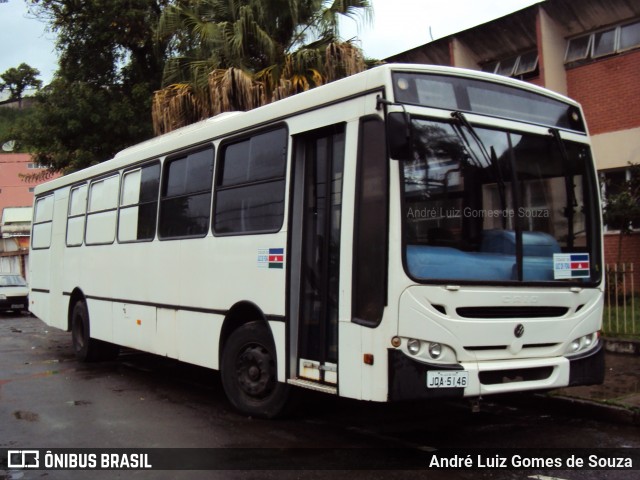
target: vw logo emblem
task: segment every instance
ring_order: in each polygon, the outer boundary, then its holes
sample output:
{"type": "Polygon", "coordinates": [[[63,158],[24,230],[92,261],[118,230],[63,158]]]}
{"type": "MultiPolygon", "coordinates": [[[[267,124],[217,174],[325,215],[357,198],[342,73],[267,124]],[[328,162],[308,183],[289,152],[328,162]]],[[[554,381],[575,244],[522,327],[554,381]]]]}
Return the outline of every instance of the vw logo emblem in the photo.
{"type": "Polygon", "coordinates": [[[515,328],[514,330],[514,334],[516,338],[519,338],[523,336],[525,330],[523,325],[522,324],[518,324],[515,328]]]}

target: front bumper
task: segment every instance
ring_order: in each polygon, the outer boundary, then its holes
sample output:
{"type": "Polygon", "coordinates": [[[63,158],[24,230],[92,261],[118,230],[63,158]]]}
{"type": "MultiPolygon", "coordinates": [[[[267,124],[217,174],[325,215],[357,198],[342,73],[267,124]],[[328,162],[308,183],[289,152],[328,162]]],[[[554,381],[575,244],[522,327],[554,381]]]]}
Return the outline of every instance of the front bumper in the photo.
{"type": "Polygon", "coordinates": [[[522,391],[545,390],[570,386],[600,384],[604,379],[604,354],[603,343],[601,339],[594,348],[583,354],[569,358],[565,357],[477,362],[467,362],[456,365],[436,365],[416,361],[399,350],[392,349],[388,350],[389,380],[388,397],[390,401],[447,398],[475,397],[484,395],[522,391]],[[464,388],[441,388],[429,389],[426,385],[427,373],[431,370],[465,370],[469,372],[469,385],[464,388]]]}
{"type": "Polygon", "coordinates": [[[9,311],[7,310],[19,311],[28,310],[29,304],[27,296],[21,296],[19,297],[8,297],[5,299],[0,299],[0,311],[9,311]]]}

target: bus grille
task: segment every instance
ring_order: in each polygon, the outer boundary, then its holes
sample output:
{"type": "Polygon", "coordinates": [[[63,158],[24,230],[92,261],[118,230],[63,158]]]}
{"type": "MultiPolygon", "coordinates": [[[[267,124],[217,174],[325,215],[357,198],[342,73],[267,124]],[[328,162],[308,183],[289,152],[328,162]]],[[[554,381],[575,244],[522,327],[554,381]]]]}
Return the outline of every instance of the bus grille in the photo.
{"type": "MultiPolygon", "coordinates": [[[[494,345],[490,346],[465,346],[464,348],[467,350],[476,352],[485,351],[489,351],[506,350],[508,347],[508,345],[494,345]]],[[[560,344],[554,343],[543,343],[539,344],[527,344],[523,345],[522,349],[552,348],[555,348],[560,344]]]]}
{"type": "Polygon", "coordinates": [[[492,306],[488,307],[460,307],[456,309],[456,313],[461,317],[466,318],[473,318],[478,319],[483,318],[487,319],[502,318],[538,318],[563,317],[570,309],[566,307],[532,306],[492,306]]]}

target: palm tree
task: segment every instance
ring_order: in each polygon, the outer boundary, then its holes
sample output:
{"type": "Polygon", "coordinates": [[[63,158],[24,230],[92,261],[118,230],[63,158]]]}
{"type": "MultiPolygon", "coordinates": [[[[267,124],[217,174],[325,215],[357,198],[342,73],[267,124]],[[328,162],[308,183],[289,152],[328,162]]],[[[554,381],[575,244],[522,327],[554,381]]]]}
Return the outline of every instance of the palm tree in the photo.
{"type": "Polygon", "coordinates": [[[225,111],[250,109],[309,89],[366,69],[361,50],[351,41],[341,41],[338,32],[338,19],[343,15],[358,21],[371,19],[372,10],[368,0],[180,0],[166,9],[160,20],[158,34],[170,42],[172,55],[165,68],[164,83],[166,87],[155,93],[153,105],[153,120],[156,133],[163,133],[225,111]]]}

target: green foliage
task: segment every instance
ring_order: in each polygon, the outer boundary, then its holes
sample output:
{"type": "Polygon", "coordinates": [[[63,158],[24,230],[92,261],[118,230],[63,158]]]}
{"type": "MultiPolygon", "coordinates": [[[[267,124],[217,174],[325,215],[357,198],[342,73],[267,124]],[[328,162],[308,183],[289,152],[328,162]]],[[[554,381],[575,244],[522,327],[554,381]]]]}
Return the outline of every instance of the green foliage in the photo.
{"type": "Polygon", "coordinates": [[[10,99],[14,99],[21,103],[23,96],[25,90],[29,88],[39,89],[43,83],[37,78],[40,74],[39,70],[31,67],[25,63],[21,63],[18,67],[14,67],[9,69],[0,75],[1,82],[0,83],[0,92],[1,92],[8,88],[11,94],[10,99]]]}
{"type": "Polygon", "coordinates": [[[301,91],[364,68],[361,56],[352,44],[338,42],[337,17],[366,18],[371,12],[368,0],[60,0],[26,0],[32,14],[44,21],[57,36],[59,67],[54,81],[40,92],[30,114],[16,122],[9,135],[19,141],[19,147],[33,154],[37,161],[54,169],[69,172],[109,159],[120,149],[152,136],[151,104],[158,123],[171,126],[157,131],[164,131],[213,113],[210,99],[238,109],[233,88],[243,87],[244,97],[240,104],[251,97],[259,103],[301,91]],[[163,75],[167,86],[159,97],[153,94],[162,88],[163,75]],[[231,99],[216,100],[219,91],[231,99]],[[166,58],[172,59],[165,69],[166,58]]]}
{"type": "Polygon", "coordinates": [[[348,17],[356,20],[369,19],[372,11],[369,0],[179,0],[166,8],[161,17],[157,35],[170,45],[170,53],[164,73],[164,90],[156,93],[154,101],[154,127],[157,132],[164,132],[223,111],[249,109],[308,89],[366,69],[362,53],[352,42],[340,40],[338,29],[339,17],[348,17]]]}
{"type": "Polygon", "coordinates": [[[110,85],[114,83],[137,83],[138,80],[158,82],[157,75],[163,68],[164,45],[156,43],[155,30],[160,14],[170,0],[94,0],[87,2],[72,0],[27,0],[33,13],[49,24],[52,31],[57,34],[57,45],[60,55],[60,72],[70,81],[79,81],[95,83],[99,85],[110,85]]]}
{"type": "MultiPolygon", "coordinates": [[[[616,185],[614,193],[607,194],[603,214],[605,223],[616,229],[620,229],[623,234],[630,233],[632,223],[636,223],[640,221],[640,164],[630,164],[630,179],[625,181],[620,185],[616,185]]],[[[609,184],[607,190],[613,190],[609,184]]]]}
{"type": "Polygon", "coordinates": [[[640,221],[640,165],[630,163],[630,179],[618,185],[605,185],[608,192],[604,203],[603,216],[604,222],[610,227],[619,231],[617,264],[619,265],[623,262],[622,253],[622,244],[623,236],[631,233],[632,225],[637,225],[640,221]]]}
{"type": "Polygon", "coordinates": [[[31,114],[18,121],[12,135],[20,144],[28,146],[36,161],[57,171],[71,172],[95,164],[110,158],[119,150],[143,138],[151,136],[150,126],[147,120],[148,110],[142,109],[142,115],[137,106],[149,100],[146,89],[142,88],[142,95],[130,94],[119,88],[97,88],[88,82],[71,82],[56,78],[48,88],[37,96],[37,103],[33,108],[31,114]]]}
{"type": "Polygon", "coordinates": [[[156,40],[155,29],[161,12],[169,0],[95,0],[87,3],[74,0],[27,0],[33,13],[49,24],[51,30],[57,34],[57,46],[60,56],[59,67],[54,81],[39,93],[31,115],[17,123],[12,134],[24,149],[32,153],[37,161],[56,170],[70,172],[111,158],[120,149],[152,136],[150,109],[153,92],[159,88],[164,64],[165,44],[156,40]]]}
{"type": "MultiPolygon", "coordinates": [[[[21,119],[29,115],[29,109],[0,108],[0,147],[7,142],[14,139],[11,133],[16,123],[21,119]]],[[[18,151],[17,149],[13,151],[18,151]]]]}
{"type": "Polygon", "coordinates": [[[633,338],[640,339],[640,297],[631,293],[626,298],[626,303],[615,301],[605,304],[603,315],[603,332],[606,337],[628,338],[633,338]]]}

